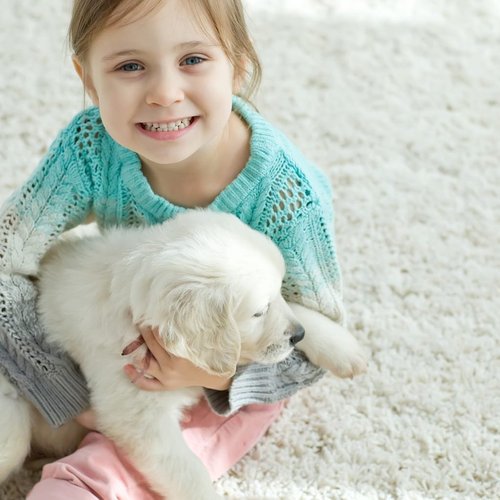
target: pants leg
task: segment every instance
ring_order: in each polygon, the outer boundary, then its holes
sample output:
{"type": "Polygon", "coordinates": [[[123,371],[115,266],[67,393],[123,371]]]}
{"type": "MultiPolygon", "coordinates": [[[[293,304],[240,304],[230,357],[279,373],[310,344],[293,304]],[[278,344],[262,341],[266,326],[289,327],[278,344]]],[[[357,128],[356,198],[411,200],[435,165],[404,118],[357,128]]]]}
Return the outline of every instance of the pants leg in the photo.
{"type": "MultiPolygon", "coordinates": [[[[27,500],[159,500],[158,496],[149,489],[144,479],[109,439],[99,433],[91,432],[85,438],[78,449],[72,454],[44,467],[41,480],[28,495],[27,500]]],[[[198,404],[189,410],[183,423],[183,436],[188,445],[204,464],[213,480],[217,479],[226,472],[254,446],[280,414],[285,403],[281,402],[270,405],[249,405],[230,417],[222,417],[213,413],[204,399],[198,404]]]]}

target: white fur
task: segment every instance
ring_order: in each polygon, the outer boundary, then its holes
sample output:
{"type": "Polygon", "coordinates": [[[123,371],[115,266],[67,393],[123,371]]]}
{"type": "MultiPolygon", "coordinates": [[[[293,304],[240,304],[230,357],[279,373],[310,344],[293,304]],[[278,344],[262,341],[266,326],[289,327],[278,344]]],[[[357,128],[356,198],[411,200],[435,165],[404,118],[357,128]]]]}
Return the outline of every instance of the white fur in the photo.
{"type": "MultiPolygon", "coordinates": [[[[289,306],[281,296],[280,289],[285,268],[281,254],[271,241],[230,215],[199,210],[187,212],[161,225],[138,229],[116,229],[103,236],[68,238],[54,246],[42,262],[39,309],[50,340],[63,346],[79,364],[88,381],[93,407],[97,414],[99,430],[111,438],[121,447],[158,493],[172,499],[217,499],[208,474],[201,463],[184,443],[178,423],[184,408],[194,403],[200,396],[200,388],[155,393],[141,391],[124,376],[121,351],[138,336],[137,324],[157,326],[166,348],[175,355],[186,358],[211,373],[233,375],[237,365],[253,362],[275,363],[289,355],[293,347],[289,339],[303,331],[295,316],[306,326],[307,334],[299,345],[315,363],[341,376],[352,376],[365,370],[365,361],[357,343],[348,332],[320,314],[297,305],[289,306]]],[[[0,378],[0,482],[21,465],[29,450],[30,438],[40,447],[61,453],[75,445],[81,437],[81,430],[71,422],[48,441],[39,435],[48,436],[46,427],[13,388],[4,378],[0,378]]]]}

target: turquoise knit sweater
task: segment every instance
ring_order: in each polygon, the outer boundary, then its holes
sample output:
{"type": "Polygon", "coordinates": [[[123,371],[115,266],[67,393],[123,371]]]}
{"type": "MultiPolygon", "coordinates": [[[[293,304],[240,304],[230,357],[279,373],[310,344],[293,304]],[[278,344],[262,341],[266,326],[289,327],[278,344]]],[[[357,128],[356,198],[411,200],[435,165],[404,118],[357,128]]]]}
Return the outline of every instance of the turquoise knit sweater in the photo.
{"type": "MultiPolygon", "coordinates": [[[[36,310],[37,289],[34,283],[42,256],[62,232],[85,221],[93,213],[100,227],[149,225],[159,223],[186,209],[155,195],[142,172],[138,156],[115,142],[104,129],[97,108],[90,108],[77,115],[59,135],[30,179],[10,197],[0,211],[0,369],[55,427],[87,408],[89,401],[85,380],[73,362],[55,346],[47,344],[36,310]]],[[[341,279],[334,246],[332,194],[326,177],[301,155],[285,137],[242,100],[234,97],[233,108],[251,128],[251,148],[249,161],[238,177],[215,198],[208,209],[233,213],[245,223],[270,237],[280,248],[287,266],[283,289],[285,298],[322,312],[333,319],[342,322],[341,279]]],[[[214,410],[222,413],[231,412],[248,403],[271,402],[288,397],[300,388],[314,381],[323,373],[298,353],[276,366],[252,365],[238,371],[228,392],[206,391],[214,410]]]]}

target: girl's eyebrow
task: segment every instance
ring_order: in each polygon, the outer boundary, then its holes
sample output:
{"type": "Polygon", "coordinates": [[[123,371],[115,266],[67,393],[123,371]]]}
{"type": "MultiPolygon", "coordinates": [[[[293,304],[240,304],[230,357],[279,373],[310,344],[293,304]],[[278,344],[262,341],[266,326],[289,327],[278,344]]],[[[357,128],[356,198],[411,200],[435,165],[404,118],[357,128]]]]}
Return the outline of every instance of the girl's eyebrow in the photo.
{"type": "Polygon", "coordinates": [[[109,61],[119,57],[129,56],[133,56],[138,54],[141,52],[140,51],[132,49],[128,50],[124,50],[104,56],[101,61],[109,61]]]}
{"type": "MultiPolygon", "coordinates": [[[[196,48],[205,47],[216,47],[220,45],[213,43],[209,43],[205,41],[194,41],[184,42],[176,45],[174,48],[176,50],[191,50],[196,48]]],[[[139,50],[133,49],[127,49],[104,56],[102,59],[104,62],[112,60],[119,57],[130,56],[136,56],[139,54],[143,54],[144,52],[139,50]]]]}
{"type": "Polygon", "coordinates": [[[200,47],[216,47],[220,45],[216,43],[210,43],[207,41],[190,41],[188,42],[184,42],[179,44],[175,46],[175,49],[192,49],[200,47]]]}

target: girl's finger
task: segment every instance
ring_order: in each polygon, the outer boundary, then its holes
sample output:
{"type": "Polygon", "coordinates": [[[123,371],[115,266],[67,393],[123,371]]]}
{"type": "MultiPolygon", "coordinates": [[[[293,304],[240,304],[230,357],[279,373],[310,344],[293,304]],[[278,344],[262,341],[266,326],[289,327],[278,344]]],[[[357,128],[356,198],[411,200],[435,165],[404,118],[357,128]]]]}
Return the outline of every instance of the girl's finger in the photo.
{"type": "Polygon", "coordinates": [[[140,335],[138,338],[127,345],[123,350],[121,354],[124,356],[128,355],[133,352],[138,348],[144,343],[144,339],[140,335]]]}
{"type": "Polygon", "coordinates": [[[160,365],[163,359],[168,360],[168,354],[164,347],[159,343],[152,329],[148,329],[141,332],[145,342],[148,348],[151,352],[156,360],[160,362],[160,365]]]}
{"type": "Polygon", "coordinates": [[[156,379],[149,379],[142,376],[134,382],[135,386],[142,390],[153,392],[165,391],[165,389],[161,383],[156,379]]]}
{"type": "Polygon", "coordinates": [[[144,358],[142,365],[142,372],[152,377],[159,378],[162,372],[162,369],[160,365],[153,355],[150,355],[148,359],[144,358]]]}
{"type": "Polygon", "coordinates": [[[130,381],[132,383],[137,387],[142,390],[151,391],[161,391],[165,390],[162,384],[155,378],[145,378],[143,370],[137,370],[134,366],[129,364],[130,365],[125,365],[124,370],[125,374],[130,381]]]}

